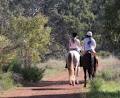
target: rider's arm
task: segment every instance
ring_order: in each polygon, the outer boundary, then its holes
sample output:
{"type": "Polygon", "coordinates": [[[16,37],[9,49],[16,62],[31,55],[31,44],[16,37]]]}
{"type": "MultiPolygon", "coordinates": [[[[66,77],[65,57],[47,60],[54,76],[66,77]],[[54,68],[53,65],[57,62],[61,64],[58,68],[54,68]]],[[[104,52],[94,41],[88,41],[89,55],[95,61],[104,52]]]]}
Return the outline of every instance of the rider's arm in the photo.
{"type": "Polygon", "coordinates": [[[92,44],[91,42],[93,48],[95,49],[96,47],[96,42],[93,38],[92,40],[92,44]]]}
{"type": "Polygon", "coordinates": [[[79,50],[80,51],[82,47],[81,46],[80,40],[78,39],[77,38],[77,43],[79,50]]]}
{"type": "Polygon", "coordinates": [[[81,47],[80,40],[77,40],[78,44],[78,47],[82,48],[81,47]]]}
{"type": "Polygon", "coordinates": [[[96,45],[96,41],[93,39],[92,38],[91,45],[92,51],[95,52],[96,45]]]}
{"type": "Polygon", "coordinates": [[[71,44],[71,38],[68,43],[68,50],[70,50],[71,44]]]}

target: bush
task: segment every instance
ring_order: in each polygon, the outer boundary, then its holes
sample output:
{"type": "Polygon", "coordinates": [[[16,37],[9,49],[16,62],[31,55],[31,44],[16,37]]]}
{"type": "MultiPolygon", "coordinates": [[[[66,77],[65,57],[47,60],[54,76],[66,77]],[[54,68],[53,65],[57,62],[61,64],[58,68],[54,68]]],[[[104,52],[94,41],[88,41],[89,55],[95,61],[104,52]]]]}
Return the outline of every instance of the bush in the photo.
{"type": "Polygon", "coordinates": [[[46,69],[40,69],[37,67],[36,66],[28,68],[23,68],[21,67],[21,63],[16,59],[14,59],[8,66],[7,71],[9,72],[18,73],[22,76],[24,80],[33,82],[37,82],[37,81],[41,80],[42,76],[43,78],[43,74],[45,70],[46,69]]]}
{"type": "Polygon", "coordinates": [[[28,81],[35,82],[39,81],[39,79],[40,81],[43,76],[43,74],[45,70],[46,69],[40,69],[36,67],[29,67],[31,68],[26,68],[22,69],[22,74],[24,79],[28,81]]]}
{"type": "Polygon", "coordinates": [[[104,57],[108,57],[112,54],[110,52],[106,51],[100,51],[96,54],[99,56],[104,57]]]}
{"type": "Polygon", "coordinates": [[[21,63],[16,59],[14,59],[8,66],[8,71],[11,71],[15,73],[21,73],[22,72],[21,63]]]}

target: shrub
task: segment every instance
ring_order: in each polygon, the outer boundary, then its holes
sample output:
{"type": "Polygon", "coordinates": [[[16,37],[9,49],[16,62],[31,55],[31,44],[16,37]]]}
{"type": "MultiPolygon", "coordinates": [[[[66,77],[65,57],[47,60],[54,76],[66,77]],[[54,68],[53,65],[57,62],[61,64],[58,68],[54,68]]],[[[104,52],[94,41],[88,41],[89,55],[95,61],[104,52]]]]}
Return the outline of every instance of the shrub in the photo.
{"type": "Polygon", "coordinates": [[[40,69],[37,67],[29,67],[31,68],[26,68],[22,69],[22,74],[24,79],[28,81],[35,82],[39,81],[39,79],[40,81],[43,76],[43,74],[45,70],[46,69],[40,69]]]}
{"type": "Polygon", "coordinates": [[[21,73],[22,72],[21,63],[16,59],[14,59],[8,66],[8,71],[13,71],[15,73],[21,73]]]}
{"type": "Polygon", "coordinates": [[[37,67],[36,66],[28,68],[23,68],[21,67],[21,63],[16,59],[15,59],[9,64],[8,69],[8,71],[15,73],[17,73],[21,74],[24,79],[24,80],[28,81],[37,82],[38,81],[43,77],[44,69],[40,69],[37,67]]]}

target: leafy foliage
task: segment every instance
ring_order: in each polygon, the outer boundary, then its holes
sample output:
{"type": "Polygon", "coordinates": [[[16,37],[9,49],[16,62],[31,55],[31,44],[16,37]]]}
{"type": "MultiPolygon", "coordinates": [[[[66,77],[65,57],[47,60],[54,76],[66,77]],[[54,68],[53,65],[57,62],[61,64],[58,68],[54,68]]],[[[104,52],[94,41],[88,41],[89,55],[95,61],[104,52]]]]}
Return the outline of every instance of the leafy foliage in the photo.
{"type": "MultiPolygon", "coordinates": [[[[33,65],[39,62],[43,58],[44,54],[48,55],[51,54],[57,57],[55,53],[59,53],[56,51],[63,51],[59,54],[62,55],[65,49],[63,49],[67,46],[67,42],[72,32],[77,32],[80,38],[89,30],[95,32],[95,38],[97,41],[97,48],[101,50],[102,49],[113,52],[115,52],[119,55],[120,41],[120,6],[119,0],[0,0],[0,66],[12,65],[17,65],[17,62],[13,60],[15,59],[19,60],[20,64],[20,67],[29,68],[33,63],[33,65]]],[[[100,55],[105,55],[103,56],[109,55],[109,51],[108,54],[100,51],[100,55]]],[[[15,70],[19,70],[18,69],[14,66],[15,70]]]]}
{"type": "Polygon", "coordinates": [[[45,69],[39,68],[35,66],[34,66],[27,68],[22,68],[22,67],[19,61],[15,59],[11,62],[11,64],[7,66],[7,72],[17,73],[21,75],[22,76],[24,80],[33,82],[37,82],[42,79],[45,69]]]}
{"type": "Polygon", "coordinates": [[[42,79],[44,71],[46,70],[42,69],[39,69],[36,67],[29,67],[31,68],[26,68],[22,70],[22,74],[24,79],[28,81],[35,82],[37,82],[42,79]]]}
{"type": "Polygon", "coordinates": [[[28,51],[29,52],[31,52],[27,54],[29,55],[33,58],[30,58],[35,61],[35,58],[38,58],[37,54],[40,55],[47,50],[46,46],[48,45],[50,39],[49,35],[50,37],[50,28],[48,27],[44,27],[44,26],[47,22],[47,18],[40,15],[39,15],[32,18],[18,17],[18,18],[16,17],[12,19],[11,18],[10,27],[12,35],[16,38],[11,38],[14,39],[15,39],[15,44],[18,44],[20,47],[21,48],[28,51]]]}
{"type": "Polygon", "coordinates": [[[115,1],[112,0],[111,1],[107,1],[105,8],[105,20],[106,18],[105,25],[105,30],[107,33],[106,32],[105,36],[107,39],[108,44],[112,43],[111,44],[110,47],[112,44],[113,48],[119,49],[120,47],[120,43],[119,45],[120,41],[120,32],[119,34],[120,30],[120,27],[119,29],[120,23],[120,4],[118,0],[113,0],[115,1]]]}

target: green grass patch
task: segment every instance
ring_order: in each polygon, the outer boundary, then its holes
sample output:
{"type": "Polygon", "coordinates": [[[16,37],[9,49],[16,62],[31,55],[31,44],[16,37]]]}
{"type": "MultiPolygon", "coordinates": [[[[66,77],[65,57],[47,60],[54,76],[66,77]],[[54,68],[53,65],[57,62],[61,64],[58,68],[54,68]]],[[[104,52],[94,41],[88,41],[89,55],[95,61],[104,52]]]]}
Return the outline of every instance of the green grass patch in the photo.
{"type": "Polygon", "coordinates": [[[100,72],[101,73],[98,73],[96,78],[94,80],[90,81],[89,86],[89,91],[86,95],[86,98],[120,98],[120,71],[119,66],[114,67],[115,65],[112,67],[108,67],[100,72]]]}
{"type": "Polygon", "coordinates": [[[86,98],[120,98],[120,92],[119,91],[117,92],[100,92],[92,93],[94,92],[88,93],[87,92],[86,98]]]}
{"type": "Polygon", "coordinates": [[[55,76],[58,74],[59,74],[64,71],[64,68],[60,66],[59,67],[53,66],[51,67],[46,67],[46,69],[44,73],[44,79],[46,79],[50,77],[55,76]]]}
{"type": "Polygon", "coordinates": [[[8,73],[4,73],[0,74],[0,90],[5,90],[18,86],[22,86],[19,84],[14,82],[12,75],[12,73],[10,72],[6,72],[8,73]]]}
{"type": "Polygon", "coordinates": [[[104,83],[101,87],[101,91],[104,92],[116,92],[120,91],[120,82],[116,83],[118,82],[111,81],[109,82],[104,82],[104,83]]]}
{"type": "Polygon", "coordinates": [[[116,81],[105,81],[105,80],[101,78],[98,78],[90,82],[90,91],[86,94],[86,98],[120,98],[120,82],[117,83],[116,81]]]}

